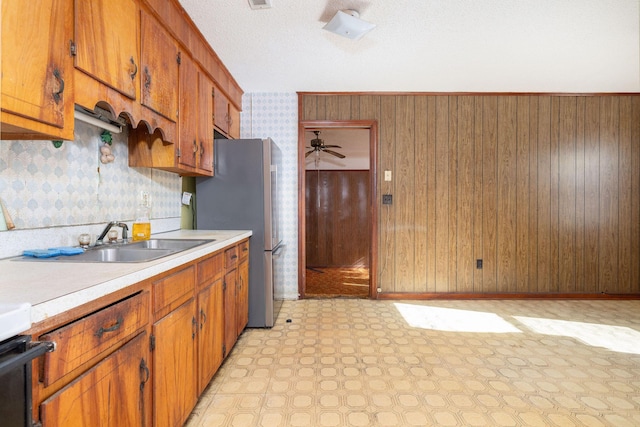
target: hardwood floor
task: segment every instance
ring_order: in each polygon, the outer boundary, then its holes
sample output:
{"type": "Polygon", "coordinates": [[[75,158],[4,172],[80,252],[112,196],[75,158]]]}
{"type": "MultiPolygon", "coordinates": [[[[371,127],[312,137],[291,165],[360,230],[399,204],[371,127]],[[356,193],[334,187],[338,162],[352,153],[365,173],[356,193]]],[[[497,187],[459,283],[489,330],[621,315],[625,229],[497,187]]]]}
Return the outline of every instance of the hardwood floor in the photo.
{"type": "Polygon", "coordinates": [[[309,298],[318,297],[339,297],[343,296],[347,297],[366,298],[369,293],[369,269],[360,267],[345,267],[341,268],[331,267],[326,267],[318,268],[308,267],[306,274],[306,285],[305,296],[309,298]]]}

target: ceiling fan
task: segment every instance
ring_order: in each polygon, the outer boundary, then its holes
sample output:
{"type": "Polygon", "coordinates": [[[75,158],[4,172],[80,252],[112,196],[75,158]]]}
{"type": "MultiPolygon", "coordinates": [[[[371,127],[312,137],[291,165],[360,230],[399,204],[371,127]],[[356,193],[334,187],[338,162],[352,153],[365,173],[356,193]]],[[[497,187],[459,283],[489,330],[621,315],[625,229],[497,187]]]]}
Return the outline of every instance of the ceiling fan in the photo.
{"type": "Polygon", "coordinates": [[[317,136],[310,141],[311,147],[305,147],[312,149],[310,151],[306,152],[305,157],[308,157],[311,153],[316,152],[320,153],[321,152],[325,152],[339,158],[345,158],[345,155],[329,149],[327,148],[342,148],[341,146],[335,145],[325,145],[324,141],[319,138],[320,131],[312,131],[317,136]]]}

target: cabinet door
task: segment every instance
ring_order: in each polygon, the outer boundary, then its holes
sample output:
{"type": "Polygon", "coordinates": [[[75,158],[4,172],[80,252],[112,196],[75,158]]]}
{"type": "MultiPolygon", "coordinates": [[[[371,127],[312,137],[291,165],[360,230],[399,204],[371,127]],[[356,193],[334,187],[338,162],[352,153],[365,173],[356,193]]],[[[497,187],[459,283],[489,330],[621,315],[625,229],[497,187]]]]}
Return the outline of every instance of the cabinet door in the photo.
{"type": "Polygon", "coordinates": [[[175,427],[182,426],[197,401],[197,385],[195,347],[197,328],[195,316],[195,303],[193,298],[152,325],[155,345],[153,352],[153,407],[154,425],[158,427],[162,426],[175,427]]]}
{"type": "Polygon", "coordinates": [[[249,300],[248,302],[249,266],[248,259],[245,259],[238,264],[238,281],[237,304],[237,335],[240,335],[248,323],[248,308],[249,300]]]}
{"type": "MultiPolygon", "coordinates": [[[[14,133],[19,131],[4,125],[8,122],[20,126],[20,118],[32,119],[39,124],[51,125],[54,129],[46,129],[59,135],[65,135],[61,129],[66,126],[67,134],[73,136],[73,64],[69,52],[69,43],[72,33],[72,11],[70,2],[62,0],[35,0],[27,2],[20,0],[3,0],[1,8],[2,15],[1,20],[2,29],[1,46],[1,98],[0,105],[3,112],[17,115],[16,122],[2,114],[2,133],[14,133]]],[[[31,130],[29,123],[25,123],[26,130],[31,130]]]]}
{"type": "Polygon", "coordinates": [[[213,119],[214,100],[213,83],[205,74],[199,72],[198,83],[198,105],[199,109],[198,120],[198,127],[199,161],[198,163],[199,169],[213,173],[213,130],[214,126],[213,119]]]}
{"type": "Polygon", "coordinates": [[[150,371],[148,365],[148,338],[146,332],[143,332],[81,376],[43,402],[40,406],[41,423],[45,426],[85,426],[89,427],[132,426],[147,426],[151,424],[150,415],[150,371]]]}
{"type": "Polygon", "coordinates": [[[174,41],[154,18],[145,11],[141,10],[141,78],[142,104],[172,121],[176,122],[178,111],[178,92],[175,86],[178,81],[178,70],[180,58],[177,47],[174,41]]]}
{"type": "Polygon", "coordinates": [[[236,298],[237,284],[237,269],[234,269],[227,272],[224,279],[225,283],[224,290],[224,310],[225,316],[224,320],[225,324],[225,355],[228,355],[235,343],[238,337],[237,330],[237,322],[236,318],[237,308],[236,298]]]}
{"type": "Polygon", "coordinates": [[[132,99],[136,99],[136,94],[139,58],[138,42],[139,38],[138,23],[138,7],[136,2],[132,0],[75,0],[75,41],[76,49],[75,66],[92,77],[132,99]]]}
{"type": "Polygon", "coordinates": [[[229,104],[229,137],[235,139],[240,139],[240,112],[231,104],[229,104]]]}
{"type": "Polygon", "coordinates": [[[197,104],[198,72],[195,64],[189,56],[183,54],[179,71],[179,96],[180,102],[179,127],[179,138],[180,154],[178,161],[180,164],[195,168],[197,165],[197,158],[199,149],[197,139],[197,104]]]}
{"type": "Polygon", "coordinates": [[[229,131],[229,102],[225,95],[216,87],[214,95],[214,110],[215,126],[217,127],[227,135],[229,131]]]}
{"type": "Polygon", "coordinates": [[[198,394],[201,394],[221,364],[223,359],[224,331],[224,317],[223,286],[222,279],[218,279],[211,285],[201,291],[198,295],[198,318],[199,326],[198,351],[198,365],[199,371],[198,394]]]}

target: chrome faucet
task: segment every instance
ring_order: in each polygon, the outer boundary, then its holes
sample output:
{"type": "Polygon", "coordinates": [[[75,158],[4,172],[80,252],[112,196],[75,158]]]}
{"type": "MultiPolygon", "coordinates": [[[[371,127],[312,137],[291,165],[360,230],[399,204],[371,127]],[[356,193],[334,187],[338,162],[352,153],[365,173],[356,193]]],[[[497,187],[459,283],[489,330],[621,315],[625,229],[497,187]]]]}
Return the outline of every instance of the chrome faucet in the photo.
{"type": "Polygon", "coordinates": [[[126,223],[115,221],[110,221],[105,228],[99,236],[96,241],[96,245],[100,245],[104,244],[104,239],[107,234],[113,226],[122,227],[122,240],[125,241],[128,239],[128,227],[126,223]]]}

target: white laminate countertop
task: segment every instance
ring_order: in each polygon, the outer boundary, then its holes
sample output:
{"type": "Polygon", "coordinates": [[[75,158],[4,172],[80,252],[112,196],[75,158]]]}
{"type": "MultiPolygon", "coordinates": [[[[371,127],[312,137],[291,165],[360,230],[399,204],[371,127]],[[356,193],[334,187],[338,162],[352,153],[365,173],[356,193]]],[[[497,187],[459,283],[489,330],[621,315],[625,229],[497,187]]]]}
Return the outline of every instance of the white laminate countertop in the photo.
{"type": "Polygon", "coordinates": [[[151,238],[183,239],[215,239],[215,241],[172,255],[152,261],[139,263],[86,263],[34,261],[18,261],[14,258],[0,259],[0,303],[31,303],[31,320],[33,324],[129,286],[238,242],[252,235],[252,231],[242,230],[229,231],[203,230],[178,230],[170,232],[152,235],[151,238]]]}

